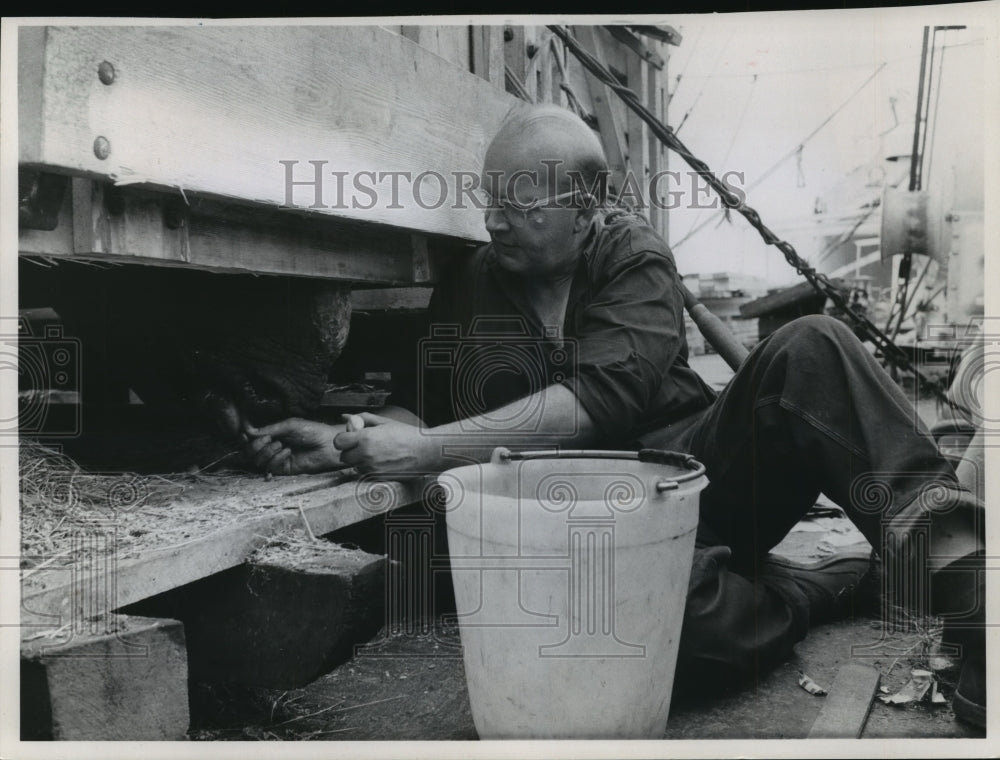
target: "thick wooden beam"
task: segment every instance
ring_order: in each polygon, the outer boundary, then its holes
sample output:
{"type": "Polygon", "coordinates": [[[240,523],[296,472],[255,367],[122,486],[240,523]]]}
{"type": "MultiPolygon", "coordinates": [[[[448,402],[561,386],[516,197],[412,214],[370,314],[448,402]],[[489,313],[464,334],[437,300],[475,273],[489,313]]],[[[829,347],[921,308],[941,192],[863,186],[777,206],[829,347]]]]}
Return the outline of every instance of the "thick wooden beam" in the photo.
{"type": "Polygon", "coordinates": [[[154,609],[161,605],[184,624],[191,681],[233,683],[272,688],[290,689],[304,686],[350,657],[354,646],[374,637],[385,622],[385,577],[388,558],[321,540],[315,544],[302,546],[271,558],[254,557],[249,563],[138,606],[154,609]]]}
{"type": "Polygon", "coordinates": [[[377,228],[329,218],[308,217],[288,211],[266,210],[195,198],[189,207],[180,195],[121,188],[83,178],[73,178],[70,196],[63,204],[55,231],[21,230],[18,249],[25,255],[179,266],[225,272],[249,272],[401,285],[430,283],[436,275],[435,258],[442,241],[392,228],[377,228]]]}
{"type": "Polygon", "coordinates": [[[95,633],[78,634],[61,643],[41,637],[23,645],[21,656],[21,740],[105,741],[176,740],[183,739],[189,727],[187,654],[183,626],[175,620],[138,617],[110,616],[103,621],[106,629],[95,633]]]}
{"type": "Polygon", "coordinates": [[[116,531],[129,531],[129,512],[120,513],[117,522],[81,538],[86,547],[111,546],[111,554],[83,552],[70,558],[69,564],[26,571],[22,580],[22,633],[27,636],[40,629],[54,628],[117,608],[238,565],[274,533],[303,524],[303,515],[314,535],[324,534],[420,499],[425,485],[423,481],[372,483],[347,482],[336,486],[332,475],[278,477],[270,482],[261,477],[234,476],[230,495],[211,494],[199,496],[196,488],[189,488],[179,497],[209,515],[221,500],[232,504],[235,498],[245,506],[240,518],[219,527],[205,528],[203,523],[192,524],[190,540],[149,550],[137,556],[117,556],[116,531]]]}
{"type": "MultiPolygon", "coordinates": [[[[310,214],[330,215],[473,240],[485,240],[481,216],[474,208],[456,208],[454,188],[439,208],[423,208],[410,197],[418,175],[437,171],[449,181],[453,172],[478,172],[487,143],[515,101],[503,91],[502,27],[487,27],[484,36],[500,41],[485,53],[494,86],[390,30],[370,26],[170,27],[46,27],[41,39],[35,30],[21,30],[21,43],[34,46],[20,68],[20,162],[34,167],[185,193],[276,207],[293,205],[310,214]],[[401,200],[391,203],[393,172],[407,172],[409,179],[399,181],[401,200]],[[376,191],[377,200],[354,186],[355,181],[376,191]]],[[[424,195],[436,201],[438,181],[425,178],[424,195]]]]}

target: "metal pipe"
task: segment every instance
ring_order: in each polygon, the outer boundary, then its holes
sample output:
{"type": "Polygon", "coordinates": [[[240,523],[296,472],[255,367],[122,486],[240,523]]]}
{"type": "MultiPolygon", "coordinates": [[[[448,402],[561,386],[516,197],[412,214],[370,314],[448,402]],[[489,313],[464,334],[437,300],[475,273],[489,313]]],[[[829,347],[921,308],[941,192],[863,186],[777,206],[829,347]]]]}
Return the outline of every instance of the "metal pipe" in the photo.
{"type": "Polygon", "coordinates": [[[702,304],[698,300],[683,283],[679,283],[679,288],[683,298],[685,307],[701,333],[709,343],[722,357],[733,371],[737,370],[749,353],[722,320],[712,313],[702,304]]]}

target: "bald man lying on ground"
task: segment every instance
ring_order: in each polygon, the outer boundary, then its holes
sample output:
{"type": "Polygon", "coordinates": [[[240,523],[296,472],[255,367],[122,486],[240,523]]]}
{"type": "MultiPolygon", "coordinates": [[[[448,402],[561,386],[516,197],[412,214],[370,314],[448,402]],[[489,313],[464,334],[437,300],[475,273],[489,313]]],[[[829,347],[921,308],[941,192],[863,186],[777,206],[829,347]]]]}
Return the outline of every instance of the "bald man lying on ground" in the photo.
{"type": "MultiPolygon", "coordinates": [[[[252,451],[260,467],[275,473],[316,472],[346,463],[370,474],[435,473],[467,462],[447,455],[449,450],[489,452],[482,431],[493,431],[507,446],[590,448],[661,448],[689,452],[706,465],[710,485],[701,493],[699,527],[679,654],[677,682],[680,689],[749,680],[788,657],[809,627],[849,613],[856,589],[869,571],[868,558],[838,557],[806,568],[768,555],[823,492],[839,505],[878,551],[892,576],[920,578],[920,588],[896,589],[904,600],[929,595],[932,610],[946,618],[946,641],[962,646],[963,668],[954,701],[956,715],[983,727],[985,712],[982,552],[982,506],[958,485],[951,465],[939,452],[904,395],[845,325],[828,317],[802,317],[760,342],[723,391],[717,394],[689,367],[679,276],[667,245],[641,217],[605,205],[606,160],[595,134],[574,114],[550,105],[519,110],[506,121],[486,152],[481,184],[490,197],[484,221],[491,240],[441,278],[430,305],[431,325],[458,325],[462,336],[474,336],[480,316],[517,326],[511,340],[576,350],[573,372],[560,378],[550,350],[538,351],[537,376],[553,380],[541,390],[506,374],[469,385],[435,373],[422,385],[422,423],[366,414],[364,429],[348,431],[300,419],[250,431],[252,451]],[[930,555],[925,567],[909,548],[917,525],[929,526],[930,555]],[[873,481],[889,499],[865,501],[873,481]]],[[[498,340],[496,361],[504,361],[504,348],[498,340]]]]}

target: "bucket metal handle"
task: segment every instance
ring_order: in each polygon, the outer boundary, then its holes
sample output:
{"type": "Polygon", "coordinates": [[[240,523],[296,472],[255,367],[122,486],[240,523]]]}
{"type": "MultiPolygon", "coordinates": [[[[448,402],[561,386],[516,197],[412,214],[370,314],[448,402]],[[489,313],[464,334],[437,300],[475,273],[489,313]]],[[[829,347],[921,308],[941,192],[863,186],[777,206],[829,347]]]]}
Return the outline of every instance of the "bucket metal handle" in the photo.
{"type": "Polygon", "coordinates": [[[562,450],[558,449],[546,450],[513,452],[504,447],[499,447],[493,451],[492,463],[504,463],[534,459],[560,459],[581,458],[637,460],[641,462],[678,466],[690,471],[674,479],[658,481],[655,487],[659,493],[678,489],[681,484],[696,479],[705,474],[705,466],[689,454],[657,449],[642,449],[638,451],[604,450],[562,450]]]}

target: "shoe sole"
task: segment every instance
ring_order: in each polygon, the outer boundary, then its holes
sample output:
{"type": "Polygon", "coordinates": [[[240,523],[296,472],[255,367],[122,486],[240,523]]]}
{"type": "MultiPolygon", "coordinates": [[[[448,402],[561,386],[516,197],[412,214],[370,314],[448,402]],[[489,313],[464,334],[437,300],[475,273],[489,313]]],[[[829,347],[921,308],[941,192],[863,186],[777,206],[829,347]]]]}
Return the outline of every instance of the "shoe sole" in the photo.
{"type": "Polygon", "coordinates": [[[862,560],[871,561],[871,551],[860,552],[853,551],[838,553],[826,558],[810,562],[803,562],[780,555],[772,554],[767,554],[767,561],[786,568],[816,571],[821,571],[846,560],[862,560]]]}

